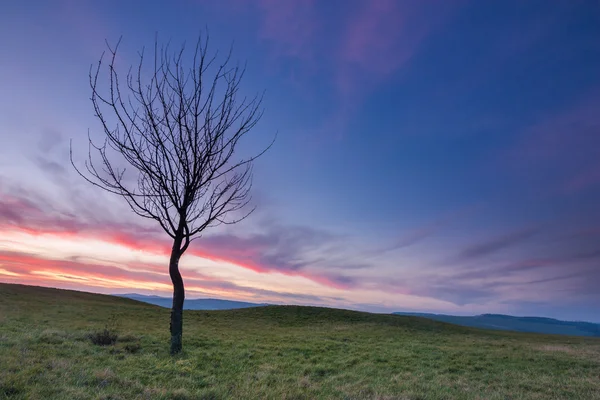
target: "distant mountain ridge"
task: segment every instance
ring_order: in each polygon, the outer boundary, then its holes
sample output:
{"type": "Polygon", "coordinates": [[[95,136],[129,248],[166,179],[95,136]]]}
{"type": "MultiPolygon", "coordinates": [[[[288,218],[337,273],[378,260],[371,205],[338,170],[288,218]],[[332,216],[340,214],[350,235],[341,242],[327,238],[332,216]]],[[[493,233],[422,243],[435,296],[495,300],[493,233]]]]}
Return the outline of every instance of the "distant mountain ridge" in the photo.
{"type": "MultiPolygon", "coordinates": [[[[416,316],[463,326],[485,329],[501,330],[547,334],[554,334],[578,336],[600,337],[600,324],[576,321],[565,321],[544,317],[519,317],[501,314],[485,314],[473,316],[458,316],[442,314],[407,312],[394,312],[395,315],[416,316]]],[[[255,303],[210,298],[206,299],[185,299],[184,310],[226,310],[266,306],[271,305],[266,303],[255,303]]],[[[154,295],[144,295],[133,293],[115,295],[167,308],[171,307],[172,299],[154,295]]]]}
{"type": "MultiPolygon", "coordinates": [[[[184,303],[184,309],[189,310],[225,310],[265,306],[269,304],[261,303],[263,304],[246,302],[207,298],[209,299],[186,299],[184,303]]],[[[172,302],[171,298],[162,297],[154,295],[144,295],[133,293],[128,294],[116,294],[115,296],[127,298],[167,308],[171,308],[172,302]]]]}
{"type": "Polygon", "coordinates": [[[465,326],[485,329],[506,330],[510,331],[580,336],[600,337],[600,324],[588,322],[574,321],[564,321],[556,319],[543,317],[519,317],[501,314],[485,314],[474,316],[457,316],[441,314],[402,312],[395,312],[396,315],[417,316],[423,317],[439,321],[465,326]]]}

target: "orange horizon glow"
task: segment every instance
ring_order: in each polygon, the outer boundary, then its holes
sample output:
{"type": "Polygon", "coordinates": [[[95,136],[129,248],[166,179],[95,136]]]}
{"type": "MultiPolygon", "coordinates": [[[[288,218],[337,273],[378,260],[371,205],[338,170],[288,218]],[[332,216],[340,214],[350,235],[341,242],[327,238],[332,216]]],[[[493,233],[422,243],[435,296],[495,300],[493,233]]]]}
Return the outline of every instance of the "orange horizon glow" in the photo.
{"type": "MultiPolygon", "coordinates": [[[[149,236],[145,244],[125,233],[58,231],[43,229],[35,230],[11,226],[0,230],[0,282],[25,284],[114,294],[123,292],[171,296],[172,287],[168,272],[168,242],[149,236]]],[[[180,265],[188,297],[213,297],[241,301],[352,307],[353,302],[345,297],[350,293],[345,286],[318,275],[293,271],[279,271],[264,267],[251,260],[241,261],[209,253],[202,249],[191,247],[182,258],[180,265]]],[[[360,301],[384,304],[389,295],[376,288],[370,289],[353,288],[352,297],[360,301]]],[[[449,306],[438,300],[398,294],[397,298],[407,303],[449,306]]]]}
{"type": "MultiPolygon", "coordinates": [[[[0,246],[0,280],[10,283],[23,283],[46,286],[51,285],[74,284],[93,289],[123,289],[161,292],[168,293],[173,290],[168,273],[168,245],[160,241],[150,240],[145,245],[123,233],[113,234],[102,232],[82,232],[39,230],[17,227],[0,230],[0,240],[6,243],[13,237],[12,246],[0,246]],[[101,244],[113,247],[112,256],[120,259],[126,258],[117,252],[137,256],[144,255],[157,258],[152,262],[135,262],[128,260],[119,262],[101,261],[82,255],[67,254],[63,248],[74,245],[76,239],[79,243],[87,241],[93,244],[101,244]],[[43,241],[52,242],[63,242],[62,250],[57,249],[51,254],[43,245],[43,241]],[[27,243],[32,240],[37,243],[37,247],[31,248],[27,243]],[[24,253],[29,249],[32,253],[24,253]]],[[[249,286],[219,288],[211,287],[208,283],[215,282],[227,285],[215,277],[182,267],[188,293],[224,297],[240,300],[253,300],[256,296],[248,295],[248,290],[271,290],[265,287],[249,286]]],[[[271,274],[271,272],[255,264],[245,264],[190,248],[187,254],[216,263],[224,263],[260,274],[271,274]]],[[[301,278],[300,274],[284,274],[301,278]]],[[[271,299],[277,297],[274,292],[271,299]]]]}
{"type": "MultiPolygon", "coordinates": [[[[42,238],[49,237],[72,242],[84,240],[93,240],[122,247],[131,251],[147,253],[151,255],[166,256],[170,255],[170,245],[167,240],[157,240],[154,238],[145,238],[145,240],[140,240],[131,235],[121,232],[117,233],[104,231],[94,232],[84,232],[64,230],[59,231],[45,230],[39,229],[35,230],[27,227],[11,227],[8,229],[0,232],[0,236],[9,236],[17,234],[24,234],[42,238]]],[[[209,253],[198,248],[190,247],[186,253],[200,258],[218,263],[227,263],[262,274],[274,272],[250,260],[241,261],[234,258],[215,255],[209,253]]],[[[348,287],[328,279],[322,276],[312,275],[304,272],[283,270],[276,272],[284,275],[293,276],[300,276],[311,280],[318,284],[336,289],[348,289],[348,287]]]]}

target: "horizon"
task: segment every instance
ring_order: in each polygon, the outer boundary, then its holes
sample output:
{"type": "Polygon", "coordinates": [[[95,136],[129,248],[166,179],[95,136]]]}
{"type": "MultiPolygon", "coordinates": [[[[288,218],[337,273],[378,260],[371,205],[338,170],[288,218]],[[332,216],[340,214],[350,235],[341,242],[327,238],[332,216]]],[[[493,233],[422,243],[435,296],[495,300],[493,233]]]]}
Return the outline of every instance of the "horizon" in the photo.
{"type": "MultiPolygon", "coordinates": [[[[588,323],[600,325],[600,321],[582,320],[572,320],[558,319],[541,315],[518,315],[493,313],[471,314],[449,314],[421,311],[399,310],[387,312],[388,311],[371,311],[354,308],[348,308],[317,305],[289,303],[264,303],[246,302],[238,300],[234,300],[225,298],[207,297],[195,297],[193,298],[186,298],[185,301],[200,300],[214,300],[228,302],[239,302],[243,303],[254,304],[259,307],[262,306],[296,306],[319,307],[355,311],[377,314],[405,314],[409,315],[418,314],[444,316],[467,317],[477,317],[481,316],[492,315],[516,318],[537,318],[557,320],[561,322],[588,323]]],[[[129,298],[136,301],[129,296],[138,296],[150,298],[155,298],[171,300],[173,296],[163,296],[151,294],[145,294],[133,292],[131,293],[108,293],[75,289],[67,289],[60,287],[30,285],[26,286],[47,288],[61,290],[70,290],[83,293],[107,295],[109,296],[129,298]]],[[[142,299],[137,301],[145,302],[142,299]]]]}
{"type": "Polygon", "coordinates": [[[533,316],[600,323],[600,94],[600,4],[596,1],[568,2],[516,1],[484,3],[473,0],[451,0],[433,8],[423,1],[353,0],[279,2],[271,0],[210,2],[199,0],[164,5],[156,1],[94,2],[28,0],[5,5],[0,20],[0,40],[7,55],[0,64],[4,87],[0,99],[0,281],[101,293],[125,291],[171,297],[172,288],[168,273],[169,238],[158,225],[134,215],[122,199],[95,188],[77,176],[69,161],[69,143],[72,138],[75,164],[81,166],[87,153],[87,135],[103,137],[91,103],[88,74],[107,46],[122,39],[118,68],[136,64],[139,49],[152,47],[155,36],[176,46],[193,43],[204,25],[210,32],[209,49],[224,51],[234,42],[233,59],[248,63],[240,91],[247,97],[265,90],[264,117],[238,149],[240,156],[254,154],[278,134],[274,147],[255,162],[252,216],[236,225],[211,228],[189,246],[180,263],[188,300],[198,296],[256,303],[284,302],[383,313],[403,311],[458,315],[495,314],[533,316]]]}

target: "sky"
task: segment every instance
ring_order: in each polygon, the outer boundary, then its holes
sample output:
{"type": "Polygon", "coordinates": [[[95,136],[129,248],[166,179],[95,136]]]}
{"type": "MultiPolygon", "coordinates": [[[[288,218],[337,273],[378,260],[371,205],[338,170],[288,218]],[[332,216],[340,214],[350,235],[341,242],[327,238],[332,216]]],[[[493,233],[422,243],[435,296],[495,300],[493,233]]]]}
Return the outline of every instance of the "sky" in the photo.
{"type": "Polygon", "coordinates": [[[81,0],[25,1],[3,3],[0,14],[0,230],[0,282],[31,284],[104,293],[137,293],[169,296],[172,292],[168,271],[169,238],[157,225],[135,216],[123,200],[90,185],[76,174],[69,160],[69,144],[72,140],[74,161],[80,165],[87,155],[87,135],[98,138],[103,134],[91,104],[88,72],[109,44],[122,39],[118,62],[120,66],[137,65],[138,51],[155,40],[191,47],[201,33],[209,32],[210,48],[223,54],[233,45],[233,58],[248,66],[241,89],[245,95],[265,92],[263,118],[240,146],[241,155],[265,147],[277,133],[275,145],[255,163],[252,203],[257,210],[240,224],[209,229],[182,256],[181,267],[188,298],[217,298],[281,304],[321,305],[378,312],[411,311],[460,314],[503,313],[600,322],[600,1],[540,1],[259,0],[89,1],[81,0]]]}

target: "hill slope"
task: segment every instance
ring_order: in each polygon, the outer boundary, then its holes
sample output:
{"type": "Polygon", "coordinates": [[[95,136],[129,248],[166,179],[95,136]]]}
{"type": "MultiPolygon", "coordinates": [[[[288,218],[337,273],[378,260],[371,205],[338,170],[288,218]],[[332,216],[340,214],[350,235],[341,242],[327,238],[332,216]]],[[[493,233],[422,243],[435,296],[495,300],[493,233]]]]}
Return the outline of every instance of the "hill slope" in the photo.
{"type": "Polygon", "coordinates": [[[417,313],[410,313],[396,312],[395,315],[414,316],[418,316],[449,323],[465,326],[485,329],[506,330],[521,332],[526,332],[580,336],[600,337],[600,324],[596,324],[587,322],[565,321],[550,318],[534,317],[520,317],[498,314],[486,314],[475,316],[458,316],[439,314],[417,313]]]}
{"type": "Polygon", "coordinates": [[[222,311],[186,311],[184,319],[184,353],[174,359],[168,355],[168,331],[169,310],[125,298],[0,283],[0,398],[105,399],[418,399],[600,399],[600,339],[548,336],[497,331],[486,331],[446,324],[425,318],[375,314],[313,307],[271,306],[222,311]],[[91,339],[106,326],[119,334],[115,345],[97,346],[91,339]]]}
{"type": "MultiPolygon", "coordinates": [[[[244,308],[265,306],[268,304],[262,304],[228,300],[216,299],[186,299],[184,303],[184,310],[226,310],[244,308]]],[[[159,296],[150,296],[133,293],[134,294],[121,294],[116,296],[129,298],[135,300],[157,305],[162,307],[171,308],[173,299],[159,296]]]]}

